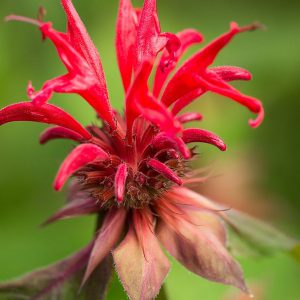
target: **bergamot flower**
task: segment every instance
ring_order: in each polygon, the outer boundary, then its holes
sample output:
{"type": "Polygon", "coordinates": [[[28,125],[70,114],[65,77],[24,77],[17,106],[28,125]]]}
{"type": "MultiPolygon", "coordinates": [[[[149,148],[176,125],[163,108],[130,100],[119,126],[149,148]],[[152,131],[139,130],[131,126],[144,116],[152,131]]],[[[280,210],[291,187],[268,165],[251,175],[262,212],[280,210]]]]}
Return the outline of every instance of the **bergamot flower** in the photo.
{"type": "Polygon", "coordinates": [[[104,258],[112,253],[116,271],[130,299],[153,299],[158,293],[170,269],[170,263],[163,248],[190,271],[209,280],[238,287],[244,292],[248,292],[240,265],[233,258],[226,248],[227,238],[222,216],[223,208],[189,189],[187,185],[190,180],[189,167],[197,156],[195,148],[188,146],[192,143],[208,143],[225,152],[227,146],[217,135],[201,128],[185,128],[184,124],[203,119],[198,112],[180,112],[193,101],[208,92],[217,93],[239,103],[258,115],[256,119],[249,122],[252,127],[258,127],[263,119],[263,108],[259,100],[243,94],[228,83],[235,80],[251,80],[251,74],[246,70],[232,66],[212,67],[217,55],[236,35],[259,28],[257,24],[241,27],[231,22],[229,31],[215,39],[178,67],[179,60],[188,48],[203,41],[202,33],[189,28],[176,34],[161,32],[155,0],[145,0],[142,9],[133,8],[130,0],[120,0],[116,34],[116,52],[124,88],[124,114],[117,112],[111,105],[103,69],[99,55],[71,1],[61,0],[67,18],[67,32],[60,32],[54,29],[51,23],[14,15],[6,19],[31,23],[39,28],[44,39],[51,40],[67,70],[66,74],[47,81],[37,92],[30,83],[28,87],[28,101],[13,104],[0,110],[0,124],[18,121],[31,121],[55,125],[43,131],[40,139],[41,145],[58,138],[69,139],[78,144],[67,157],[60,167],[54,183],[55,190],[60,191],[70,178],[70,198],[66,206],[49,219],[47,223],[66,218],[92,214],[103,216],[103,223],[91,244],[76,256],[76,263],[61,276],[61,281],[65,280],[80,267],[86,266],[84,284],[104,258]],[[103,125],[83,126],[64,110],[49,103],[54,93],[74,93],[80,95],[95,111],[103,125]],[[149,81],[150,74],[154,75],[153,86],[149,81]]]}

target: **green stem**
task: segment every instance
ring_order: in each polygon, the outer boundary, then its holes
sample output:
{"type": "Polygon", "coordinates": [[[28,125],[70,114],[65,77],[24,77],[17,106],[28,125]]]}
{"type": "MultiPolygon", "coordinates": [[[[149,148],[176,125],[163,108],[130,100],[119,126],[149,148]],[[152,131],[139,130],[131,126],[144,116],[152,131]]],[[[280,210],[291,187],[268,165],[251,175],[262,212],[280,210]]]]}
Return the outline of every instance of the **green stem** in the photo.
{"type": "Polygon", "coordinates": [[[163,285],[157,298],[155,299],[158,300],[168,300],[168,298],[165,285],[163,285]]]}
{"type": "MultiPolygon", "coordinates": [[[[101,263],[93,273],[90,278],[86,285],[85,290],[86,299],[91,300],[104,300],[106,296],[107,290],[112,276],[113,264],[111,255],[109,254],[101,263]]],[[[102,225],[103,221],[103,215],[99,214],[98,218],[96,223],[95,234],[98,232],[102,225]]]]}

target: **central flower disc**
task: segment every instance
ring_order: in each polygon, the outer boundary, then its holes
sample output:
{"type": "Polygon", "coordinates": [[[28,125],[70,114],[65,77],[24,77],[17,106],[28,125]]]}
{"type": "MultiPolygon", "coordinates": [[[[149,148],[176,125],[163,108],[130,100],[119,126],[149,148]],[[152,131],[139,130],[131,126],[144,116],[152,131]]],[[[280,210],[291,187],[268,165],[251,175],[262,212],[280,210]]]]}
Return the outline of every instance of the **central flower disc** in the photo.
{"type": "Polygon", "coordinates": [[[76,184],[76,190],[90,194],[100,205],[102,209],[122,205],[127,208],[141,208],[153,204],[157,199],[161,198],[162,194],[175,184],[181,185],[181,181],[180,177],[184,176],[186,169],[186,162],[179,152],[165,145],[156,145],[152,143],[154,137],[157,133],[157,127],[142,122],[137,126],[142,127],[137,131],[141,134],[135,136],[132,145],[123,147],[117,144],[115,138],[105,126],[101,128],[94,126],[88,128],[93,136],[93,143],[103,146],[104,142],[109,149],[110,156],[108,160],[103,161],[94,161],[78,171],[75,175],[77,179],[76,184]],[[118,189],[123,191],[121,196],[118,200],[118,189]],[[122,166],[124,172],[119,173],[122,166]]]}

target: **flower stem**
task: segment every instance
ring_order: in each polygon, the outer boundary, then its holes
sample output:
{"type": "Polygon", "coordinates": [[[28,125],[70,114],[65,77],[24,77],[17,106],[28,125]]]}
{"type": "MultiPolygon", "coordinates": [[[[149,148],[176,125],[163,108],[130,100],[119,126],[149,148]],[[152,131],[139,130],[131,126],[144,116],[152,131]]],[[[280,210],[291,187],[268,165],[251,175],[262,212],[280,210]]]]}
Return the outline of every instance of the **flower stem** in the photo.
{"type": "Polygon", "coordinates": [[[168,300],[168,298],[165,285],[163,285],[157,298],[155,299],[158,300],[168,300]]]}
{"type": "MultiPolygon", "coordinates": [[[[101,263],[93,273],[85,287],[85,293],[86,299],[93,300],[104,300],[106,296],[107,291],[112,275],[112,269],[113,264],[111,255],[108,255],[101,263]]],[[[96,235],[102,225],[103,217],[102,214],[99,214],[96,224],[95,233],[96,235]]]]}

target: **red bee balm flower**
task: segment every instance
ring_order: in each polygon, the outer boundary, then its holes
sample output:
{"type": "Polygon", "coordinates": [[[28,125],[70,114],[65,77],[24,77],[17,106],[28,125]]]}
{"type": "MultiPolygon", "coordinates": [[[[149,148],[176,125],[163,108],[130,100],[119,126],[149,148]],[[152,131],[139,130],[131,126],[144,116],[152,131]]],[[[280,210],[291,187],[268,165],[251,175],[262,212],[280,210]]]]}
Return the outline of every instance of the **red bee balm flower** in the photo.
{"type": "MultiPolygon", "coordinates": [[[[66,74],[47,81],[38,92],[29,83],[28,92],[29,102],[22,102],[3,108],[0,112],[0,124],[16,121],[31,121],[56,125],[42,133],[40,140],[41,144],[57,138],[66,138],[79,143],[62,164],[54,182],[54,189],[59,191],[72,175],[71,199],[66,206],[47,221],[48,223],[65,218],[90,214],[105,215],[102,227],[92,242],[82,253],[80,263],[88,266],[82,283],[87,281],[97,266],[112,252],[116,271],[130,299],[153,299],[157,294],[170,269],[170,264],[161,247],[163,247],[189,270],[209,280],[235,286],[247,292],[240,266],[226,250],[226,234],[222,219],[222,208],[185,187],[189,181],[187,162],[196,155],[188,147],[188,143],[199,142],[211,144],[223,151],[227,148],[223,141],[213,133],[199,128],[184,129],[183,124],[192,121],[201,120],[202,116],[195,112],[180,114],[182,109],[208,91],[225,96],[245,106],[252,112],[258,115],[257,119],[249,121],[252,127],[256,127],[263,121],[263,110],[261,102],[240,92],[227,83],[234,80],[251,80],[250,72],[237,67],[211,67],[217,55],[237,34],[256,29],[258,24],[241,27],[232,22],[229,31],[208,44],[187,61],[169,78],[183,54],[191,45],[201,43],[203,39],[200,33],[191,28],[175,34],[161,32],[157,14],[155,0],[145,0],[142,10],[134,8],[129,0],[121,0],[117,22],[116,51],[125,92],[125,116],[114,111],[110,103],[105,79],[99,55],[71,1],[61,0],[67,16],[68,28],[66,33],[56,31],[50,23],[13,15],[6,19],[28,22],[38,26],[44,38],[51,40],[67,70],[66,74]],[[103,123],[102,128],[94,125],[85,128],[66,112],[58,107],[48,103],[54,93],[75,93],[80,95],[92,106],[103,123]],[[154,69],[155,74],[153,88],[149,88],[149,78],[154,69]]],[[[68,271],[63,278],[67,279],[68,271]]]]}

